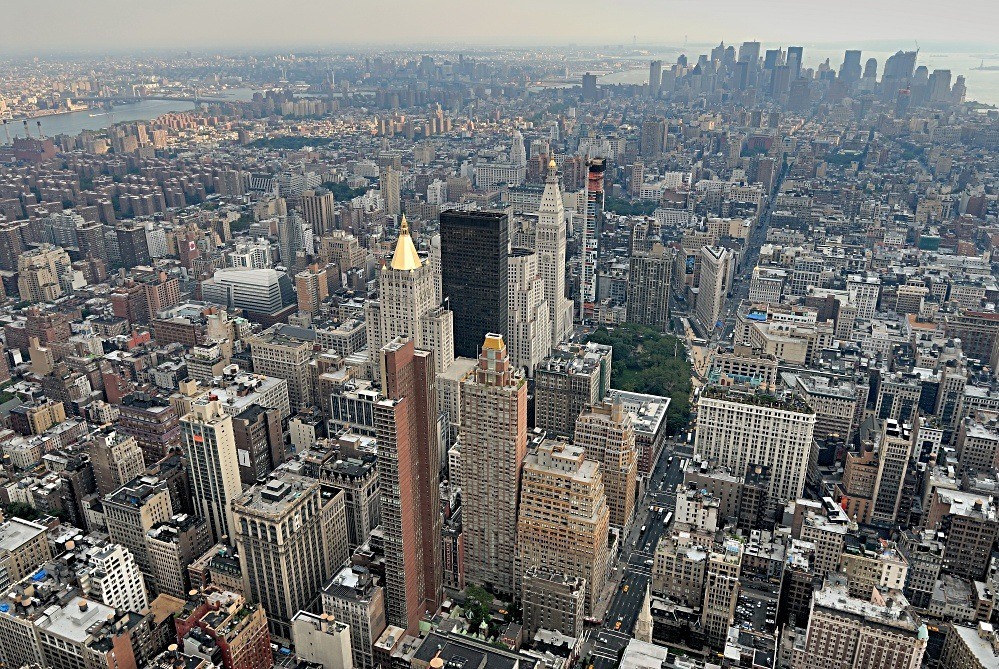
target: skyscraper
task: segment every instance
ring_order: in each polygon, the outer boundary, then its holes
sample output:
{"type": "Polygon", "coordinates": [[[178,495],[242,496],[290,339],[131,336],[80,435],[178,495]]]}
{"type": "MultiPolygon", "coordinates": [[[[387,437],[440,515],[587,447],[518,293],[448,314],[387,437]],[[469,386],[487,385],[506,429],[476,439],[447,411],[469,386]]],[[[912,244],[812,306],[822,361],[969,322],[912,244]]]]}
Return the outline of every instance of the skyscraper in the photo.
{"type": "Polygon", "coordinates": [[[574,443],[585,448],[587,458],[600,463],[607,502],[610,511],[609,522],[614,527],[627,528],[633,519],[637,471],[637,454],[635,444],[635,432],[630,413],[626,409],[620,398],[611,402],[605,401],[595,405],[581,415],[575,425],[574,443]]]}
{"type": "Polygon", "coordinates": [[[489,332],[505,336],[508,323],[508,284],[509,218],[507,212],[493,211],[444,211],[440,216],[442,279],[443,295],[453,313],[454,355],[472,358],[477,357],[480,344],[489,332]]]}
{"type": "Polygon", "coordinates": [[[848,83],[852,83],[858,81],[861,77],[862,70],[861,61],[862,52],[859,50],[845,50],[844,59],[839,71],[839,77],[848,83]]]}
{"type": "Polygon", "coordinates": [[[441,457],[439,428],[436,419],[436,386],[432,353],[415,349],[414,342],[397,340],[387,344],[380,352],[381,376],[385,398],[374,404],[374,420],[378,445],[378,469],[380,481],[382,522],[386,563],[386,603],[389,623],[415,633],[423,616],[436,611],[442,601],[441,515],[438,510],[441,457]]]}
{"type": "Polygon", "coordinates": [[[218,400],[211,394],[195,401],[191,412],[181,419],[181,442],[189,465],[194,505],[200,515],[208,520],[210,530],[214,543],[233,536],[232,509],[231,504],[241,491],[238,459],[231,417],[222,411],[218,400]]]}
{"type": "Polygon", "coordinates": [[[811,408],[797,398],[782,399],[769,395],[726,390],[716,386],[706,386],[698,399],[698,423],[694,448],[696,456],[715,466],[726,467],[739,479],[746,475],[748,465],[757,464],[770,467],[769,497],[775,500],[794,500],[802,495],[816,417],[811,408]]]}
{"type": "Polygon", "coordinates": [[[465,574],[467,583],[486,585],[497,594],[509,596],[516,594],[519,579],[514,570],[517,516],[521,469],[527,446],[527,384],[521,373],[512,369],[502,335],[490,333],[485,336],[478,364],[463,382],[461,392],[462,409],[460,433],[463,489],[462,508],[465,539],[465,574]]]}
{"type": "Polygon", "coordinates": [[[566,250],[567,246],[565,214],[555,160],[550,160],[548,167],[548,173],[544,190],[538,212],[538,221],[536,231],[536,248],[539,268],[544,280],[544,292],[548,307],[551,326],[551,347],[556,346],[567,337],[572,328],[572,300],[566,296],[565,282],[566,270],[566,250]]]}
{"type": "Polygon", "coordinates": [[[607,531],[609,517],[599,463],[587,459],[585,448],[545,439],[524,461],[517,531],[516,575],[519,580],[531,567],[541,567],[573,577],[585,579],[586,595],[585,611],[592,613],[605,582],[608,563],[607,531]]]}
{"type": "Polygon", "coordinates": [[[660,243],[656,242],[649,252],[636,251],[630,259],[628,280],[627,321],[653,327],[665,332],[668,326],[670,285],[675,254],[672,250],[668,250],[660,243]]]}
{"type": "Polygon", "coordinates": [[[538,268],[538,254],[529,249],[513,248],[508,258],[509,295],[507,340],[511,364],[526,371],[529,376],[533,376],[534,369],[551,351],[552,342],[550,312],[545,296],[545,282],[538,268]]]}
{"type": "Polygon", "coordinates": [[[417,252],[409,231],[407,219],[403,215],[395,251],[390,263],[381,268],[378,275],[379,299],[365,304],[367,345],[373,373],[377,379],[380,371],[380,352],[385,345],[399,337],[413,339],[417,349],[432,352],[436,373],[447,371],[453,361],[455,348],[453,314],[447,309],[442,308],[437,297],[435,285],[437,279],[434,265],[421,259],[417,252]]]}
{"type": "Polygon", "coordinates": [[[383,197],[385,201],[385,213],[391,216],[397,216],[401,213],[400,194],[400,173],[389,166],[384,169],[381,177],[382,181],[380,188],[383,197]]]}
{"type": "Polygon", "coordinates": [[[649,97],[653,98],[657,98],[660,93],[662,78],[662,66],[663,64],[661,60],[654,60],[650,62],[648,90],[649,97]]]}
{"type": "Polygon", "coordinates": [[[731,251],[723,247],[705,246],[700,250],[701,262],[701,269],[699,287],[696,300],[695,311],[696,316],[706,331],[712,330],[722,314],[725,296],[728,292],[732,269],[731,265],[733,260],[731,251]]]}
{"type": "Polygon", "coordinates": [[[732,624],[738,600],[742,555],[742,546],[736,539],[728,539],[720,549],[711,551],[708,558],[704,591],[701,622],[703,631],[710,646],[719,650],[724,648],[729,628],[732,624]]]}
{"type": "Polygon", "coordinates": [[[300,610],[313,609],[325,583],[348,557],[344,493],[321,483],[316,479],[277,469],[264,483],[259,483],[232,500],[234,542],[237,546],[244,586],[243,591],[250,600],[262,604],[266,610],[272,635],[285,640],[291,640],[291,619],[300,610]]]}
{"type": "Polygon", "coordinates": [[[900,425],[896,420],[886,419],[882,425],[877,454],[878,468],[873,495],[872,522],[893,526],[901,512],[907,519],[909,510],[899,509],[912,448],[911,433],[907,426],[900,425]]]}
{"type": "Polygon", "coordinates": [[[803,60],[803,47],[797,46],[792,46],[787,49],[786,64],[790,70],[790,77],[791,81],[795,80],[801,75],[801,71],[803,60]]]}

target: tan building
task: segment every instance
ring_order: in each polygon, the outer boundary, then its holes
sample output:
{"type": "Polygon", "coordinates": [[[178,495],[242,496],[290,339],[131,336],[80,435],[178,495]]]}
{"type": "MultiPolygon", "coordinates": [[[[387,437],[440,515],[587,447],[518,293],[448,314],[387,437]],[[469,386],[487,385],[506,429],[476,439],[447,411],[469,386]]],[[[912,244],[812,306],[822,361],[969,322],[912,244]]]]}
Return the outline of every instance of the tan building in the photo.
{"type": "Polygon", "coordinates": [[[154,477],[141,477],[135,479],[106,497],[103,501],[103,508],[107,525],[107,530],[111,540],[122,545],[131,551],[140,570],[150,578],[155,578],[147,547],[146,535],[156,524],[168,521],[173,514],[170,493],[167,484],[154,477]]]}
{"type": "Polygon", "coordinates": [[[143,453],[134,437],[116,431],[110,427],[104,427],[97,434],[89,449],[90,456],[98,491],[103,495],[109,495],[142,474],[145,469],[143,453]]]}
{"type": "Polygon", "coordinates": [[[255,336],[249,338],[247,342],[250,346],[254,373],[285,379],[288,383],[288,394],[291,407],[295,410],[311,407],[314,401],[309,371],[309,363],[313,357],[314,339],[313,331],[277,324],[255,336]],[[306,333],[312,333],[311,338],[305,337],[306,333]]]}
{"type": "Polygon", "coordinates": [[[730,539],[709,553],[707,563],[701,619],[702,629],[710,646],[716,649],[724,649],[729,627],[733,622],[738,598],[742,556],[742,544],[735,540],[730,539]]]}
{"type": "Polygon", "coordinates": [[[378,273],[379,299],[365,303],[365,316],[368,353],[374,379],[380,372],[379,354],[384,346],[398,337],[413,339],[417,349],[433,352],[436,373],[444,373],[454,361],[453,313],[442,307],[436,288],[439,269],[418,255],[405,216],[403,216],[395,251],[389,263],[381,267],[378,273]]]}
{"type": "Polygon", "coordinates": [[[826,579],[824,587],[814,593],[807,630],[803,639],[796,639],[793,651],[792,669],[807,669],[915,669],[920,668],[929,633],[909,612],[909,604],[901,592],[889,591],[882,596],[876,592],[874,599],[866,600],[850,596],[845,578],[826,579]]]}
{"type": "Polygon", "coordinates": [[[517,553],[515,573],[520,576],[533,566],[541,566],[568,576],[582,578],[590,587],[586,593],[586,612],[593,611],[606,577],[608,562],[608,544],[607,537],[609,516],[599,462],[587,459],[584,447],[545,439],[524,460],[517,531],[517,553]]]}
{"type": "Polygon", "coordinates": [[[652,592],[666,596],[681,605],[690,608],[698,608],[703,604],[704,584],[706,574],[708,553],[705,547],[696,542],[694,537],[688,532],[679,532],[670,537],[664,537],[657,546],[652,572],[652,592]]]}
{"type": "Polygon", "coordinates": [[[47,537],[47,527],[15,516],[0,525],[0,588],[5,590],[37,569],[38,565],[52,558],[51,550],[47,537]]]}
{"type": "Polygon", "coordinates": [[[585,448],[587,458],[600,463],[607,503],[610,511],[610,525],[620,528],[628,528],[633,520],[637,470],[637,457],[635,441],[635,430],[629,413],[620,399],[610,402],[605,401],[592,407],[580,417],[575,426],[574,443],[585,448]]]}
{"type": "Polygon", "coordinates": [[[695,306],[695,316],[707,332],[714,329],[716,322],[720,320],[724,306],[724,300],[729,290],[734,263],[733,253],[724,247],[704,246],[700,248],[700,281],[695,306]]]}
{"type": "Polygon", "coordinates": [[[583,345],[573,344],[563,345],[553,350],[551,356],[542,362],[535,371],[535,426],[561,437],[568,438],[574,434],[577,419],[590,406],[598,404],[608,393],[610,386],[612,347],[593,343],[583,345]]]}
{"type": "Polygon", "coordinates": [[[188,462],[194,506],[199,515],[208,521],[213,541],[217,542],[226,537],[234,537],[231,503],[241,492],[238,459],[232,422],[232,417],[222,411],[218,400],[209,395],[195,401],[190,412],[181,419],[181,442],[188,462]]]}
{"type": "Polygon", "coordinates": [[[168,521],[156,525],[147,533],[146,540],[148,555],[158,592],[182,599],[186,598],[191,588],[190,575],[187,568],[207,551],[211,545],[207,522],[202,518],[186,514],[176,514],[168,521]]]}
{"type": "Polygon", "coordinates": [[[368,570],[359,566],[345,566],[324,587],[322,593],[322,610],[336,620],[347,624],[350,628],[351,647],[353,658],[353,666],[357,669],[375,669],[376,664],[373,653],[374,645],[387,626],[384,590],[368,570]]]}
{"type": "Polygon", "coordinates": [[[941,652],[939,664],[940,669],[992,669],[999,665],[999,636],[991,623],[981,622],[975,628],[952,624],[945,624],[946,638],[941,652]]]}
{"type": "Polygon", "coordinates": [[[266,482],[254,486],[232,501],[232,514],[235,527],[233,534],[240,558],[246,596],[252,601],[261,603],[267,611],[272,636],[291,641],[291,618],[300,610],[309,610],[315,607],[321,588],[332,575],[334,567],[343,563],[348,557],[344,493],[322,485],[316,479],[276,470],[266,482]]]}
{"type": "Polygon", "coordinates": [[[295,275],[295,289],[299,311],[314,313],[319,312],[319,305],[329,296],[329,290],[325,267],[321,267],[317,264],[311,264],[304,270],[295,275]]]}
{"type": "Polygon", "coordinates": [[[888,590],[902,590],[906,584],[908,572],[908,562],[900,551],[895,547],[894,543],[875,538],[863,542],[858,540],[854,535],[850,534],[847,539],[841,559],[841,572],[847,576],[849,591],[851,596],[869,600],[875,588],[882,593],[888,590]]]}
{"type": "Polygon", "coordinates": [[[462,479],[463,485],[462,508],[465,548],[465,576],[468,583],[484,585],[501,595],[514,596],[519,590],[519,574],[515,574],[514,565],[521,470],[527,447],[527,383],[521,372],[513,370],[501,334],[487,334],[478,364],[464,380],[461,389],[461,426],[460,431],[462,479]]]}
{"type": "Polygon", "coordinates": [[[71,270],[70,257],[64,249],[50,245],[44,245],[38,248],[19,255],[17,262],[18,277],[17,282],[21,300],[31,302],[51,302],[62,296],[63,290],[60,279],[71,270]]]}

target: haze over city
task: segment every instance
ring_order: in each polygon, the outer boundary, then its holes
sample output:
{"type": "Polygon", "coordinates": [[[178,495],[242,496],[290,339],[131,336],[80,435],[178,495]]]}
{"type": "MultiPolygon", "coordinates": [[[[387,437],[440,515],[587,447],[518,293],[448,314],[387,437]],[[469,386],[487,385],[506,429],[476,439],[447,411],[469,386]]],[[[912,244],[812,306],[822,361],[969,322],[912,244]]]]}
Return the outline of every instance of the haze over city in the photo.
{"type": "Polygon", "coordinates": [[[32,3],[11,3],[4,9],[0,26],[0,53],[115,52],[130,49],[171,49],[180,48],[257,50],[264,49],[342,48],[347,45],[444,45],[448,44],[502,46],[589,44],[680,44],[686,41],[707,43],[728,36],[730,40],[792,41],[860,48],[893,39],[908,47],[915,41],[938,44],[946,48],[983,49],[996,46],[995,27],[999,22],[999,6],[986,0],[963,0],[942,6],[928,0],[872,2],[861,0],[789,2],[778,0],[694,2],[690,0],[548,1],[511,0],[500,3],[482,0],[440,0],[430,3],[393,0],[375,3],[305,0],[287,6],[264,0],[175,0],[166,6],[128,0],[44,0],[32,3]]]}
{"type": "Polygon", "coordinates": [[[335,2],[47,0],[3,8],[0,29],[0,667],[26,669],[996,669],[999,664],[999,49],[995,2],[835,2],[335,2]]]}

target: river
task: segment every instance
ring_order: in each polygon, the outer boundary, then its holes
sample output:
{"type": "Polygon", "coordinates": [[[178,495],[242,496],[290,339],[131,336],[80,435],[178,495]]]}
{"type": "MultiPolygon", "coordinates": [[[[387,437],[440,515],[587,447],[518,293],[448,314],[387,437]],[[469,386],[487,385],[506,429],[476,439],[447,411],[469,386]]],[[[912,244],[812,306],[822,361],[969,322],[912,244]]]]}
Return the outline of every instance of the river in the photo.
{"type": "MultiPolygon", "coordinates": [[[[188,111],[195,109],[195,104],[191,102],[167,100],[145,100],[135,103],[115,106],[112,113],[104,109],[93,109],[39,117],[27,120],[32,137],[37,135],[36,121],[41,120],[43,134],[50,137],[62,134],[74,136],[85,130],[94,131],[104,129],[115,123],[135,121],[149,121],[168,113],[188,111]]],[[[235,101],[245,101],[251,99],[254,89],[231,89],[224,92],[224,96],[235,101]]],[[[7,126],[12,137],[24,137],[24,125],[21,119],[9,121],[7,126]]],[[[5,138],[0,138],[0,142],[5,141],[5,138]]]]}

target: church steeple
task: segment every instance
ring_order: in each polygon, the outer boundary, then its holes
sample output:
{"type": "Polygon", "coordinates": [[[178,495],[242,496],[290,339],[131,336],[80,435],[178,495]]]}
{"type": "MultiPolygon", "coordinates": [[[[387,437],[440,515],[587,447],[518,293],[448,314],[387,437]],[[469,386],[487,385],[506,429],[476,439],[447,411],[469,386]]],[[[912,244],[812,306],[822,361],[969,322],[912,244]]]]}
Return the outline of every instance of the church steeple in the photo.
{"type": "Polygon", "coordinates": [[[400,232],[395,251],[390,264],[392,269],[413,271],[420,268],[422,264],[409,231],[408,223],[404,214],[400,223],[400,232]]]}

